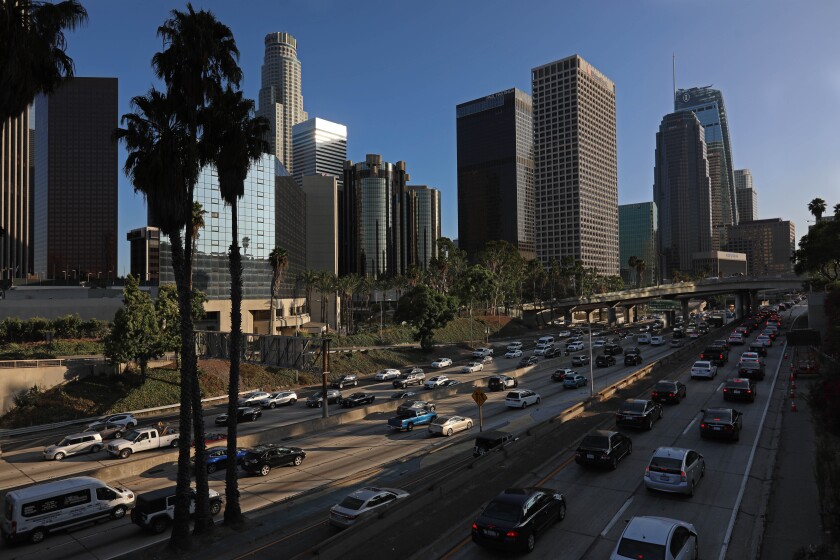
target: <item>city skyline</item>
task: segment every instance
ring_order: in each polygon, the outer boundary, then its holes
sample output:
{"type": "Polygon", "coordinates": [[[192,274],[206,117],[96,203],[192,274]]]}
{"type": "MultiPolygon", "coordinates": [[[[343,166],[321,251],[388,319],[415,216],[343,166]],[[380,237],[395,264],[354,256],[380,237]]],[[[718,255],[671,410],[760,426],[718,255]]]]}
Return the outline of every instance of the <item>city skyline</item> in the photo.
{"type": "MultiPolygon", "coordinates": [[[[711,85],[724,92],[731,131],[734,168],[752,168],[762,205],[759,218],[781,217],[807,229],[807,201],[818,196],[830,201],[840,171],[831,154],[836,150],[830,121],[832,92],[840,92],[840,65],[831,57],[834,41],[829,22],[840,16],[840,5],[824,5],[803,13],[781,2],[727,4],[727,17],[716,21],[722,41],[704,42],[708,30],[690,17],[692,6],[651,0],[629,6],[616,1],[594,6],[533,2],[541,17],[518,21],[505,15],[504,2],[468,2],[454,6],[439,2],[381,10],[327,1],[280,7],[268,2],[250,2],[248,11],[222,2],[195,2],[195,9],[208,8],[233,31],[240,51],[245,95],[257,100],[266,33],[285,32],[295,37],[302,68],[301,82],[308,115],[348,125],[348,159],[362,161],[367,153],[381,153],[385,161],[405,160],[416,182],[441,189],[443,236],[457,238],[457,185],[454,106],[514,86],[530,94],[530,69],[578,53],[617,84],[618,204],[651,201],[655,134],[662,117],[673,108],[672,53],[676,53],[677,88],[711,85]],[[368,61],[384,72],[400,70],[401,79],[383,89],[383,80],[367,77],[361,68],[368,61]],[[800,107],[795,120],[767,119],[793,105],[800,107]],[[423,50],[410,46],[434,27],[436,37],[423,50]],[[346,30],[378,23],[377,34],[346,34],[346,30]],[[554,31],[557,20],[576,22],[560,35],[554,31]],[[786,80],[784,67],[799,69],[798,81],[786,80]],[[790,200],[788,192],[800,192],[801,200],[790,200]],[[799,138],[807,141],[779,142],[778,138],[799,138]],[[386,22],[403,21],[397,28],[386,22]]],[[[155,81],[150,68],[150,57],[161,48],[155,31],[173,9],[183,10],[186,4],[144,5],[86,0],[90,22],[67,37],[77,76],[114,76],[119,78],[119,114],[128,113],[130,97],[145,93],[155,81]]],[[[144,202],[120,172],[119,273],[129,264],[125,232],[144,225],[144,202]]],[[[120,165],[126,155],[120,148],[120,165]]]]}

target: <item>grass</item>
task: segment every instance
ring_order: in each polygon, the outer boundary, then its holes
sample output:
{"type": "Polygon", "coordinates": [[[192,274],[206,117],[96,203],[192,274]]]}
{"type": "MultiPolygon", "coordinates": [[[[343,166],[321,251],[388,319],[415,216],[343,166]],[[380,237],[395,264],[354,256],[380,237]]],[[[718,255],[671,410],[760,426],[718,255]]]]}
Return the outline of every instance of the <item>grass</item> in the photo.
{"type": "Polygon", "coordinates": [[[79,340],[59,340],[49,343],[45,342],[23,343],[8,343],[0,345],[0,360],[47,359],[67,356],[90,355],[101,355],[104,351],[104,342],[97,340],[81,339],[79,340]]]}

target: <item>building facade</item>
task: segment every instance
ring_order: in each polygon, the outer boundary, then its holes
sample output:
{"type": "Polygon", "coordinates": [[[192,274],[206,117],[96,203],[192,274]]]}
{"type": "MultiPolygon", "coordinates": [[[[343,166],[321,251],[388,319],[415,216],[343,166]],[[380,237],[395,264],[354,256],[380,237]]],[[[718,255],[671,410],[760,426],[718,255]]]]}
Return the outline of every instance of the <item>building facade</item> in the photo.
{"type": "Polygon", "coordinates": [[[457,105],[456,110],[458,185],[458,236],[460,248],[465,250],[470,259],[474,259],[488,241],[504,240],[513,245],[525,259],[535,259],[533,128],[532,101],[530,95],[514,88],[457,105]]]}
{"type": "Polygon", "coordinates": [[[619,205],[620,251],[619,249],[620,274],[627,287],[645,287],[659,284],[659,249],[658,214],[655,202],[642,203],[619,205]],[[631,257],[644,261],[644,267],[630,265],[631,257]]]}
{"type": "Polygon", "coordinates": [[[757,194],[753,185],[753,178],[749,169],[734,170],[736,202],[737,203],[739,223],[758,219],[758,207],[757,194]]]}
{"type": "Polygon", "coordinates": [[[30,115],[28,109],[18,117],[9,119],[4,123],[0,123],[0,228],[0,280],[25,277],[33,271],[32,233],[33,205],[32,195],[33,187],[33,179],[31,165],[34,155],[30,138],[30,115]]]}
{"type": "Polygon", "coordinates": [[[687,274],[693,270],[692,254],[713,250],[712,205],[708,162],[706,155],[704,128],[695,114],[690,111],[681,111],[664,116],[656,137],[654,180],[654,202],[658,212],[662,278],[670,278],[675,270],[687,274]]]}
{"type": "Polygon", "coordinates": [[[595,267],[601,275],[619,275],[619,246],[616,123],[616,93],[614,83],[578,55],[572,56],[532,69],[532,98],[533,102],[536,247],[537,258],[545,264],[568,256],[581,261],[585,267],[595,267]]]}
{"type": "Polygon", "coordinates": [[[416,186],[408,185],[407,190],[407,224],[410,239],[408,261],[422,270],[428,269],[430,261],[438,256],[437,240],[441,237],[441,199],[439,190],[425,186],[416,186]]]}
{"type": "Polygon", "coordinates": [[[693,271],[694,275],[701,278],[716,277],[718,278],[737,275],[744,276],[748,273],[747,262],[747,255],[743,253],[716,251],[707,251],[693,254],[693,271]]]}
{"type": "Polygon", "coordinates": [[[264,41],[265,49],[264,60],[261,70],[261,87],[259,93],[257,114],[267,119],[269,123],[269,142],[272,152],[289,172],[293,172],[293,150],[292,133],[294,125],[307,120],[308,116],[303,107],[303,97],[301,93],[301,64],[297,57],[296,40],[291,34],[280,32],[273,32],[266,35],[264,41]]]}
{"type": "Polygon", "coordinates": [[[313,175],[330,175],[338,178],[340,187],[343,183],[343,175],[344,163],[347,158],[347,126],[318,118],[312,118],[293,126],[293,164],[294,172],[293,177],[299,186],[303,186],[303,177],[313,175]]]}
{"type": "Polygon", "coordinates": [[[40,95],[35,99],[36,138],[35,147],[36,155],[34,201],[35,207],[34,241],[35,249],[35,273],[46,277],[80,281],[90,276],[117,274],[118,150],[113,134],[118,125],[118,82],[116,78],[77,78],[67,81],[49,96],[40,95]]]}
{"type": "Polygon", "coordinates": [[[298,299],[304,293],[297,280],[307,269],[307,248],[306,241],[307,223],[306,214],[307,200],[303,188],[297,184],[293,178],[283,170],[281,165],[281,174],[276,176],[275,201],[275,207],[276,225],[274,246],[287,250],[288,260],[288,265],[281,288],[281,297],[298,299]]]}
{"type": "Polygon", "coordinates": [[[760,276],[768,274],[789,273],[793,271],[792,255],[796,247],[795,228],[794,223],[778,218],[751,221],[727,227],[727,251],[747,254],[747,264],[748,274],[752,276],[760,276]]]}
{"type": "Polygon", "coordinates": [[[161,236],[160,229],[156,227],[143,227],[132,230],[127,233],[127,238],[130,248],[130,274],[139,279],[141,283],[148,283],[154,285],[160,284],[160,248],[161,236]]]}

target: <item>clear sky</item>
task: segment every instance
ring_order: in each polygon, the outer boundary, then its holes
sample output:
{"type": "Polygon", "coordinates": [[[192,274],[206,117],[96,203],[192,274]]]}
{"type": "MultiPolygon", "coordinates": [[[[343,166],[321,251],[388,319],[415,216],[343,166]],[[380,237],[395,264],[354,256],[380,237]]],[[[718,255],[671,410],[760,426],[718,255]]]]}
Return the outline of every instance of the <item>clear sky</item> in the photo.
{"type": "MultiPolygon", "coordinates": [[[[672,53],[676,55],[677,88],[711,85],[723,92],[729,120],[735,168],[751,168],[758,194],[759,218],[785,218],[795,222],[797,239],[807,231],[807,202],[819,195],[831,207],[840,201],[840,3],[835,0],[430,0],[219,0],[194,2],[195,9],[207,8],[232,29],[241,53],[245,95],[257,99],[266,32],[285,31],[297,38],[305,109],[308,114],[348,125],[348,158],[359,162],[368,153],[380,153],[386,161],[406,161],[412,184],[426,184],[442,191],[443,235],[457,238],[456,104],[513,87],[530,93],[530,68],[577,53],[616,83],[620,204],[652,200],[655,135],[662,117],[672,111],[672,53]]],[[[128,112],[130,97],[145,93],[155,81],[149,60],[163,46],[155,31],[173,9],[183,10],[187,3],[153,0],[80,0],[89,12],[89,24],[67,37],[77,75],[118,77],[120,114],[128,112]]],[[[119,206],[120,274],[128,267],[127,230],[145,225],[145,204],[120,172],[119,206]]],[[[126,154],[121,147],[120,168],[126,154]]]]}

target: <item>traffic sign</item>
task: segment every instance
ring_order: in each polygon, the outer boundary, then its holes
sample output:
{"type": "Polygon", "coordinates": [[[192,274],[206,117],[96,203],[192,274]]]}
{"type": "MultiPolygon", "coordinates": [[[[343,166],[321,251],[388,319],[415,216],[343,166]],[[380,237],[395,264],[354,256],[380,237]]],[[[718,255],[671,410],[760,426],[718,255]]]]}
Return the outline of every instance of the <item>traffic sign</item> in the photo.
{"type": "Polygon", "coordinates": [[[487,395],[480,389],[476,389],[472,394],[473,400],[481,407],[487,399],[487,395]]]}

